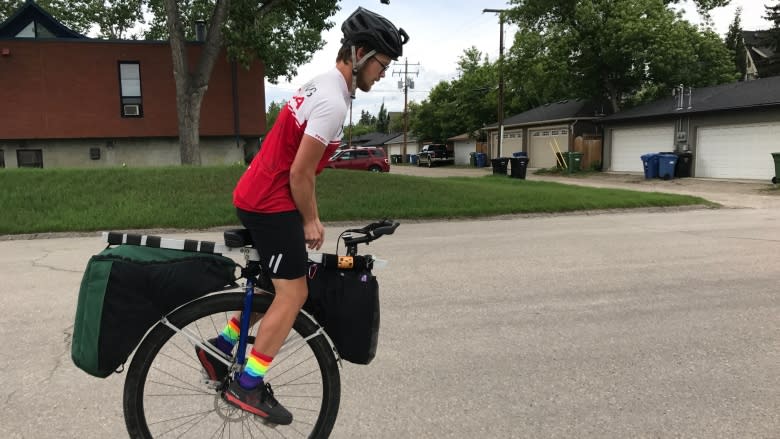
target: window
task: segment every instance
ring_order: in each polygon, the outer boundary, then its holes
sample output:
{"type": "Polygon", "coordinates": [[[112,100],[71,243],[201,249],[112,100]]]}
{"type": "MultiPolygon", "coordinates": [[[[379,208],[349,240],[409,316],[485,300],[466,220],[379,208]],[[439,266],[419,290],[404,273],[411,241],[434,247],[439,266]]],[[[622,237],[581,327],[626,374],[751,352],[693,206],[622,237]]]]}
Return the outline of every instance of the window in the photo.
{"type": "Polygon", "coordinates": [[[541,136],[541,132],[537,131],[533,132],[532,136],[535,137],[539,137],[541,136]]]}
{"type": "Polygon", "coordinates": [[[370,157],[369,152],[365,150],[360,150],[356,151],[356,158],[359,159],[366,159],[370,157]]]}
{"type": "Polygon", "coordinates": [[[561,129],[560,132],[561,135],[565,135],[568,134],[568,129],[561,129]]]}
{"type": "Polygon", "coordinates": [[[136,62],[119,62],[119,69],[120,85],[121,117],[142,117],[143,113],[140,72],[140,63],[136,62]]]}
{"type": "Polygon", "coordinates": [[[50,30],[40,23],[32,21],[15,35],[16,38],[57,38],[50,30]]]}
{"type": "Polygon", "coordinates": [[[552,136],[556,136],[559,135],[559,130],[551,130],[551,134],[552,136]]]}
{"type": "Polygon", "coordinates": [[[27,149],[18,149],[17,152],[17,159],[18,167],[23,168],[21,167],[43,168],[42,150],[38,149],[37,150],[27,149]]]}
{"type": "Polygon", "coordinates": [[[90,148],[89,152],[91,161],[92,160],[99,160],[101,156],[101,152],[100,148],[90,148]]]}
{"type": "Polygon", "coordinates": [[[0,168],[5,168],[4,151],[2,150],[0,150],[0,168]]]}

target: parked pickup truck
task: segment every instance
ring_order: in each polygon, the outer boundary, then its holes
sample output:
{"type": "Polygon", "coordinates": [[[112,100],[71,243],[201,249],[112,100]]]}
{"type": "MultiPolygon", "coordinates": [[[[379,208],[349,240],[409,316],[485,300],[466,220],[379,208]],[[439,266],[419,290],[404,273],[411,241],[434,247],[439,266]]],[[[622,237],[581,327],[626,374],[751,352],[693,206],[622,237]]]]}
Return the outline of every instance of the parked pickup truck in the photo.
{"type": "Polygon", "coordinates": [[[438,164],[454,164],[454,159],[453,155],[444,144],[425,144],[418,154],[418,166],[426,166],[431,167],[438,164]]]}

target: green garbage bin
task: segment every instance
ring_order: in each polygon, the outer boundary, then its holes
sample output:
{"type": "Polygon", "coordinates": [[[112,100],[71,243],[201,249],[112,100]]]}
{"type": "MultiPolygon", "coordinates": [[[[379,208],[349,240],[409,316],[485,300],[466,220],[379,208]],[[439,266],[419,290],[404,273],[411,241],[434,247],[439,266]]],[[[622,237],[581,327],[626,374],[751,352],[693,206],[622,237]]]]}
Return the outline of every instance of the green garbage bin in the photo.
{"type": "Polygon", "coordinates": [[[776,152],[778,153],[772,153],[772,155],[774,160],[775,170],[775,175],[772,179],[772,184],[777,184],[780,179],[780,152],[776,152]]]}
{"type": "Polygon", "coordinates": [[[565,163],[567,169],[565,169],[568,173],[577,172],[581,172],[581,165],[584,154],[580,152],[572,152],[567,151],[560,153],[556,153],[557,159],[557,169],[563,169],[562,163],[565,163]]]}
{"type": "Polygon", "coordinates": [[[580,152],[564,152],[563,154],[566,161],[569,173],[576,172],[581,172],[581,167],[582,159],[584,154],[580,152]]]}

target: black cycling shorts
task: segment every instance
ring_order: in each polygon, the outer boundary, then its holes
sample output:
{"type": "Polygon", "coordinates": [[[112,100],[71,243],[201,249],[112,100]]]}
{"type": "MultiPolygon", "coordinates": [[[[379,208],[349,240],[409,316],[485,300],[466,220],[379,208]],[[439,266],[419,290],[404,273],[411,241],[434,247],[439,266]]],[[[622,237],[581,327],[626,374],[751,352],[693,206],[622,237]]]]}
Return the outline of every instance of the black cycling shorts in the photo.
{"type": "Polygon", "coordinates": [[[259,252],[261,264],[266,267],[271,278],[296,279],[306,275],[308,268],[308,254],[306,248],[302,219],[298,211],[275,213],[258,213],[237,209],[237,214],[244,227],[250,231],[255,247],[259,252]]]}

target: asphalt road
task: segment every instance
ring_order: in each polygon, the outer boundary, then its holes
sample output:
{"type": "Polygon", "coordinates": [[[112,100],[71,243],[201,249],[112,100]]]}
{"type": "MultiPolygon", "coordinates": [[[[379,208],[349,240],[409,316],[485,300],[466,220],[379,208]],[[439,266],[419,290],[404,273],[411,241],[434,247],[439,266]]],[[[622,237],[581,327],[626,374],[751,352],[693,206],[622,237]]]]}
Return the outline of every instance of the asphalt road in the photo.
{"type": "MultiPolygon", "coordinates": [[[[765,207],[521,217],[468,221],[404,223],[395,234],[374,243],[367,249],[391,263],[378,274],[382,301],[382,326],[378,356],[370,366],[345,365],[342,371],[342,405],[332,438],[552,438],[779,438],[780,426],[780,208],[765,207]]],[[[0,241],[0,304],[3,310],[0,333],[4,354],[0,359],[0,438],[117,438],[126,436],[122,414],[122,374],[103,380],[90,377],[71,364],[69,346],[80,278],[89,256],[104,248],[98,237],[0,241]]],[[[203,239],[220,239],[216,232],[172,234],[203,239]]],[[[332,251],[340,225],[327,228],[332,251]]]]}

